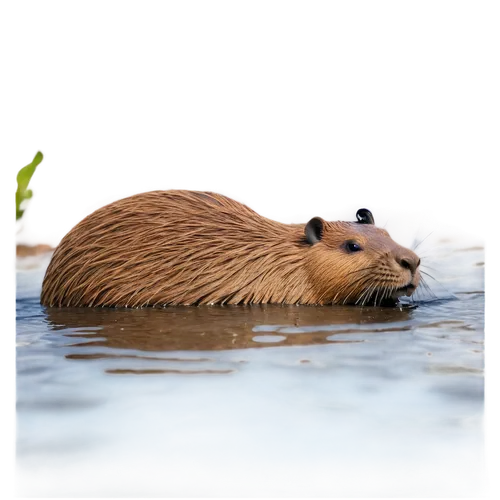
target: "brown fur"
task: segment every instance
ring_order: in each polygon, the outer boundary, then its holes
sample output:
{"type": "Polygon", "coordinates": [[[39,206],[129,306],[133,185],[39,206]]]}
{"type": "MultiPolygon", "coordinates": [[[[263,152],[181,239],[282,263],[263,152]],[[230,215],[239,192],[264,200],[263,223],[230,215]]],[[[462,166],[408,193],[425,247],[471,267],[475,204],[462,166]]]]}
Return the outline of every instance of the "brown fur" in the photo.
{"type": "Polygon", "coordinates": [[[262,217],[244,205],[221,195],[207,192],[175,191],[154,191],[119,200],[96,211],[78,224],[64,237],[54,253],[43,282],[41,303],[48,306],[102,306],[133,307],[174,305],[271,303],[302,304],[357,303],[403,295],[409,282],[416,288],[419,278],[418,268],[411,271],[400,264],[402,258],[416,262],[418,256],[394,243],[386,231],[372,225],[347,222],[323,222],[322,240],[312,245],[306,239],[303,225],[287,225],[262,217]],[[354,240],[363,246],[363,251],[350,253],[345,250],[346,240],[354,240]]]}

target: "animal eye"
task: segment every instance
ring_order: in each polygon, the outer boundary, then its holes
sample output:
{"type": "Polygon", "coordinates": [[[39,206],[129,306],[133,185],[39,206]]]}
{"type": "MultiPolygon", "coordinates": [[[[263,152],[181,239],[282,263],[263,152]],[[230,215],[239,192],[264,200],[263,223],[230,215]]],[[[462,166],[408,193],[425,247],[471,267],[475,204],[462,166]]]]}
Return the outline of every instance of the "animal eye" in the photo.
{"type": "Polygon", "coordinates": [[[362,250],[361,246],[357,243],[353,241],[347,241],[345,245],[346,248],[348,252],[352,253],[357,252],[362,250]]]}

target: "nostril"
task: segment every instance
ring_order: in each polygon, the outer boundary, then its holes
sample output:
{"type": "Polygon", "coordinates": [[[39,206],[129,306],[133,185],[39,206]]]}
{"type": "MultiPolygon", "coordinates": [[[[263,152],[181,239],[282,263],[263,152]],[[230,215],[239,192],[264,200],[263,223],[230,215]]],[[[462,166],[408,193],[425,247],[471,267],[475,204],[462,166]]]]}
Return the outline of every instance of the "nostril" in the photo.
{"type": "Polygon", "coordinates": [[[400,257],[396,259],[399,264],[400,264],[402,268],[407,269],[413,274],[415,273],[420,263],[420,261],[415,255],[415,259],[411,256],[407,256],[403,257],[400,257]]]}
{"type": "Polygon", "coordinates": [[[408,259],[403,258],[400,262],[401,266],[406,269],[410,269],[411,271],[411,265],[408,259]]]}

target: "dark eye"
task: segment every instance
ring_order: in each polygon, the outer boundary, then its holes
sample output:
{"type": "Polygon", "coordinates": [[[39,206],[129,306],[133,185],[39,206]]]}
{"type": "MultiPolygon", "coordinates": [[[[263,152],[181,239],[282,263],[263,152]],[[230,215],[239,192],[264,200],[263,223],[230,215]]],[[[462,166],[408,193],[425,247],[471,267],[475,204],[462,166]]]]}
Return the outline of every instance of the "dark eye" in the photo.
{"type": "Polygon", "coordinates": [[[352,253],[362,251],[362,250],[361,246],[357,243],[353,241],[347,241],[345,244],[345,248],[346,248],[348,252],[352,253]]]}

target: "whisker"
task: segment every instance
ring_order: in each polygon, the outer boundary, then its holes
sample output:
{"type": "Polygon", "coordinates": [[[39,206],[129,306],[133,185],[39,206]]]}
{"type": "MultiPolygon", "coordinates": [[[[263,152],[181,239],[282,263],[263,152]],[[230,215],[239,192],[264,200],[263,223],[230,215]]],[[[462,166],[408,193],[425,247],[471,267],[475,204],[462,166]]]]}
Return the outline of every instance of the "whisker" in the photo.
{"type": "MultiPolygon", "coordinates": [[[[344,299],[342,304],[346,304],[347,302],[347,301],[352,294],[358,290],[358,288],[353,288],[344,299]]],[[[366,276],[365,276],[363,282],[362,282],[364,285],[365,281],[368,281],[369,283],[370,277],[366,276]]],[[[341,291],[343,292],[347,287],[346,285],[341,291]]],[[[358,283],[361,280],[357,280],[358,283]]]]}
{"type": "MultiPolygon", "coordinates": [[[[435,281],[444,291],[452,296],[453,296],[453,293],[448,290],[442,283],[433,276],[427,272],[421,271],[421,273],[435,281]]],[[[429,286],[427,284],[427,287],[435,299],[439,298],[438,297],[437,295],[433,293],[429,286]]],[[[422,281],[425,283],[423,276],[421,276],[422,281]]]]}
{"type": "Polygon", "coordinates": [[[379,305],[382,305],[383,302],[387,292],[387,287],[385,286],[381,289],[382,293],[382,294],[380,298],[379,305]]]}
{"type": "Polygon", "coordinates": [[[434,231],[432,231],[432,232],[428,234],[428,235],[412,248],[413,251],[415,251],[421,243],[423,243],[428,237],[432,235],[434,231]]]}
{"type": "Polygon", "coordinates": [[[439,275],[443,276],[443,274],[439,271],[431,266],[428,265],[430,264],[424,264],[426,265],[421,267],[420,272],[425,273],[426,271],[426,269],[428,269],[439,276],[439,275]]]}
{"type": "MultiPolygon", "coordinates": [[[[454,299],[458,299],[458,298],[454,293],[449,290],[444,286],[435,278],[431,274],[424,272],[426,271],[421,270],[420,272],[429,278],[433,280],[447,293],[451,295],[454,299]]],[[[435,294],[433,295],[437,298],[438,298],[435,294]]]]}
{"type": "Polygon", "coordinates": [[[421,263],[421,267],[431,267],[430,264],[435,264],[436,262],[436,258],[435,256],[427,255],[421,253],[417,254],[419,255],[421,263]]]}
{"type": "Polygon", "coordinates": [[[416,248],[417,242],[417,237],[418,237],[417,233],[413,233],[413,235],[411,241],[411,247],[409,248],[416,248]]]}
{"type": "Polygon", "coordinates": [[[380,266],[376,265],[372,265],[374,266],[369,266],[364,268],[352,271],[346,274],[346,276],[357,273],[374,269],[380,266]]]}
{"type": "Polygon", "coordinates": [[[424,254],[430,252],[434,251],[432,250],[437,250],[440,248],[447,248],[447,246],[445,245],[438,245],[437,247],[427,248],[426,249],[421,251],[420,253],[420,257],[424,258],[424,254]]]}
{"type": "Polygon", "coordinates": [[[378,289],[377,286],[374,285],[372,288],[372,290],[368,298],[367,302],[371,301],[372,299],[374,300],[376,299],[373,299],[373,296],[377,290],[378,289]]]}
{"type": "Polygon", "coordinates": [[[417,301],[418,298],[421,294],[421,289],[419,285],[414,292],[410,297],[410,300],[413,302],[417,301]]]}
{"type": "Polygon", "coordinates": [[[372,284],[366,291],[365,296],[363,300],[361,305],[363,306],[369,301],[370,301],[375,289],[376,284],[372,284]]]}
{"type": "Polygon", "coordinates": [[[370,289],[371,290],[374,288],[375,284],[373,283],[365,289],[358,298],[356,302],[354,303],[356,304],[360,301],[362,301],[362,305],[364,305],[366,301],[365,299],[367,298],[370,293],[370,289]]]}
{"type": "Polygon", "coordinates": [[[437,299],[437,297],[429,286],[426,281],[422,276],[421,278],[421,282],[424,288],[431,298],[437,299]]]}
{"type": "Polygon", "coordinates": [[[393,284],[392,286],[388,287],[387,299],[388,298],[392,295],[392,294],[396,288],[393,284]]]}

